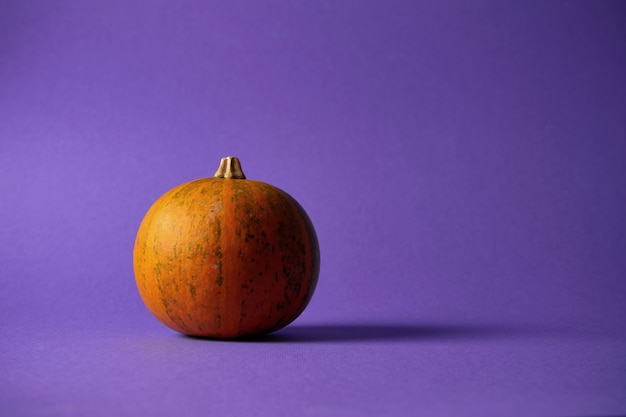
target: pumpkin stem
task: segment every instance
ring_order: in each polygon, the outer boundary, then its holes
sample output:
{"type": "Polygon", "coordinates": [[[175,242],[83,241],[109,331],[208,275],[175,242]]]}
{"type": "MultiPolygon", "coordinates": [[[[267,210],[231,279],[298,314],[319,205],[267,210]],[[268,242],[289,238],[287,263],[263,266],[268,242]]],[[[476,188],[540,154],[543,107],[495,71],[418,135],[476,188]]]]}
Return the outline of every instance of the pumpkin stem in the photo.
{"type": "Polygon", "coordinates": [[[228,156],[221,159],[220,165],[213,178],[241,179],[246,179],[241,167],[238,157],[228,156]]]}

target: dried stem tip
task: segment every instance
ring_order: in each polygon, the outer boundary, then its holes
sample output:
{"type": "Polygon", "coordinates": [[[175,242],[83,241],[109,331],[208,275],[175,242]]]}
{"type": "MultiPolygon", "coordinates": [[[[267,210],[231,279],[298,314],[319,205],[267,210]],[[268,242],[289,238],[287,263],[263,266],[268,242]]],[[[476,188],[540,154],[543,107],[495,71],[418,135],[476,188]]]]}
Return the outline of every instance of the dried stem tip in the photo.
{"type": "Polygon", "coordinates": [[[245,179],[246,178],[241,168],[240,162],[238,158],[232,156],[228,156],[221,159],[220,165],[213,178],[241,179],[245,179]]]}

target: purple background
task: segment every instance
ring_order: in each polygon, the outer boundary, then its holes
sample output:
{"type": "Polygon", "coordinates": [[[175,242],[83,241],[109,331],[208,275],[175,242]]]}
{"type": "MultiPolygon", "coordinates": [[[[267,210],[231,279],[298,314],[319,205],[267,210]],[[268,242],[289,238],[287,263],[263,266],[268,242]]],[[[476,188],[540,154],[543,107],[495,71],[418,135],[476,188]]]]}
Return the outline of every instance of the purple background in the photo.
{"type": "Polygon", "coordinates": [[[24,2],[3,0],[0,10],[0,415],[247,415],[272,416],[537,415],[584,416],[626,414],[626,3],[603,1],[458,2],[374,1],[74,1],[24,2]],[[309,307],[294,324],[270,337],[250,342],[218,342],[184,338],[161,325],[145,309],[136,290],[132,270],[132,248],[139,223],[151,203],[172,186],[214,173],[221,156],[238,155],[247,177],[271,183],[289,192],[306,208],[318,232],[322,256],[319,286],[309,307]]]}

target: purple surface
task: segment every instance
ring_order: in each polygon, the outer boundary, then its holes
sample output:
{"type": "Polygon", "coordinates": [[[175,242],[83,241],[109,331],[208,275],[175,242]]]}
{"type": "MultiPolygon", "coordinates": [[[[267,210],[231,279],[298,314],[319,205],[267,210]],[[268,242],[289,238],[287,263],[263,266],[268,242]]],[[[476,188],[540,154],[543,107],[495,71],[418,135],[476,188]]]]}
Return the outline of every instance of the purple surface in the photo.
{"type": "Polygon", "coordinates": [[[0,415],[49,415],[232,415],[285,416],[524,415],[592,416],[626,414],[626,8],[623,2],[432,2],[337,1],[129,2],[3,2],[0,16],[0,415]],[[317,229],[322,255],[319,286],[306,312],[289,327],[267,338],[246,342],[204,341],[177,335],[158,323],[142,305],[132,275],[132,248],[137,227],[152,201],[173,186],[214,172],[221,156],[238,155],[248,178],[263,180],[286,190],[304,206],[317,229]]]}

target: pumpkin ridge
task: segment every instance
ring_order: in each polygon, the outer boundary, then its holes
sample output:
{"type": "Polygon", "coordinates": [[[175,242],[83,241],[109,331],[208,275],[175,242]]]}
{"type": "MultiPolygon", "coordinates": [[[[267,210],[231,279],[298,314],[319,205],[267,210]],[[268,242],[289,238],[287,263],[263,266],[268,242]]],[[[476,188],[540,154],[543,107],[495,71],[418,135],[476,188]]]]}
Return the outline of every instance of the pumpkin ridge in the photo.
{"type": "MultiPolygon", "coordinates": [[[[222,248],[223,256],[222,261],[223,275],[224,279],[219,300],[218,322],[219,330],[219,334],[224,337],[234,337],[238,335],[239,329],[234,327],[231,320],[224,320],[223,317],[239,317],[240,313],[238,303],[231,301],[237,297],[233,292],[237,285],[237,266],[235,262],[236,258],[235,252],[237,246],[237,242],[230,231],[226,231],[222,236],[222,248]]],[[[235,194],[237,190],[236,183],[237,180],[229,179],[216,179],[215,180],[220,182],[222,193],[222,201],[223,207],[224,223],[228,225],[233,225],[237,216],[237,208],[234,199],[235,194]]]]}

